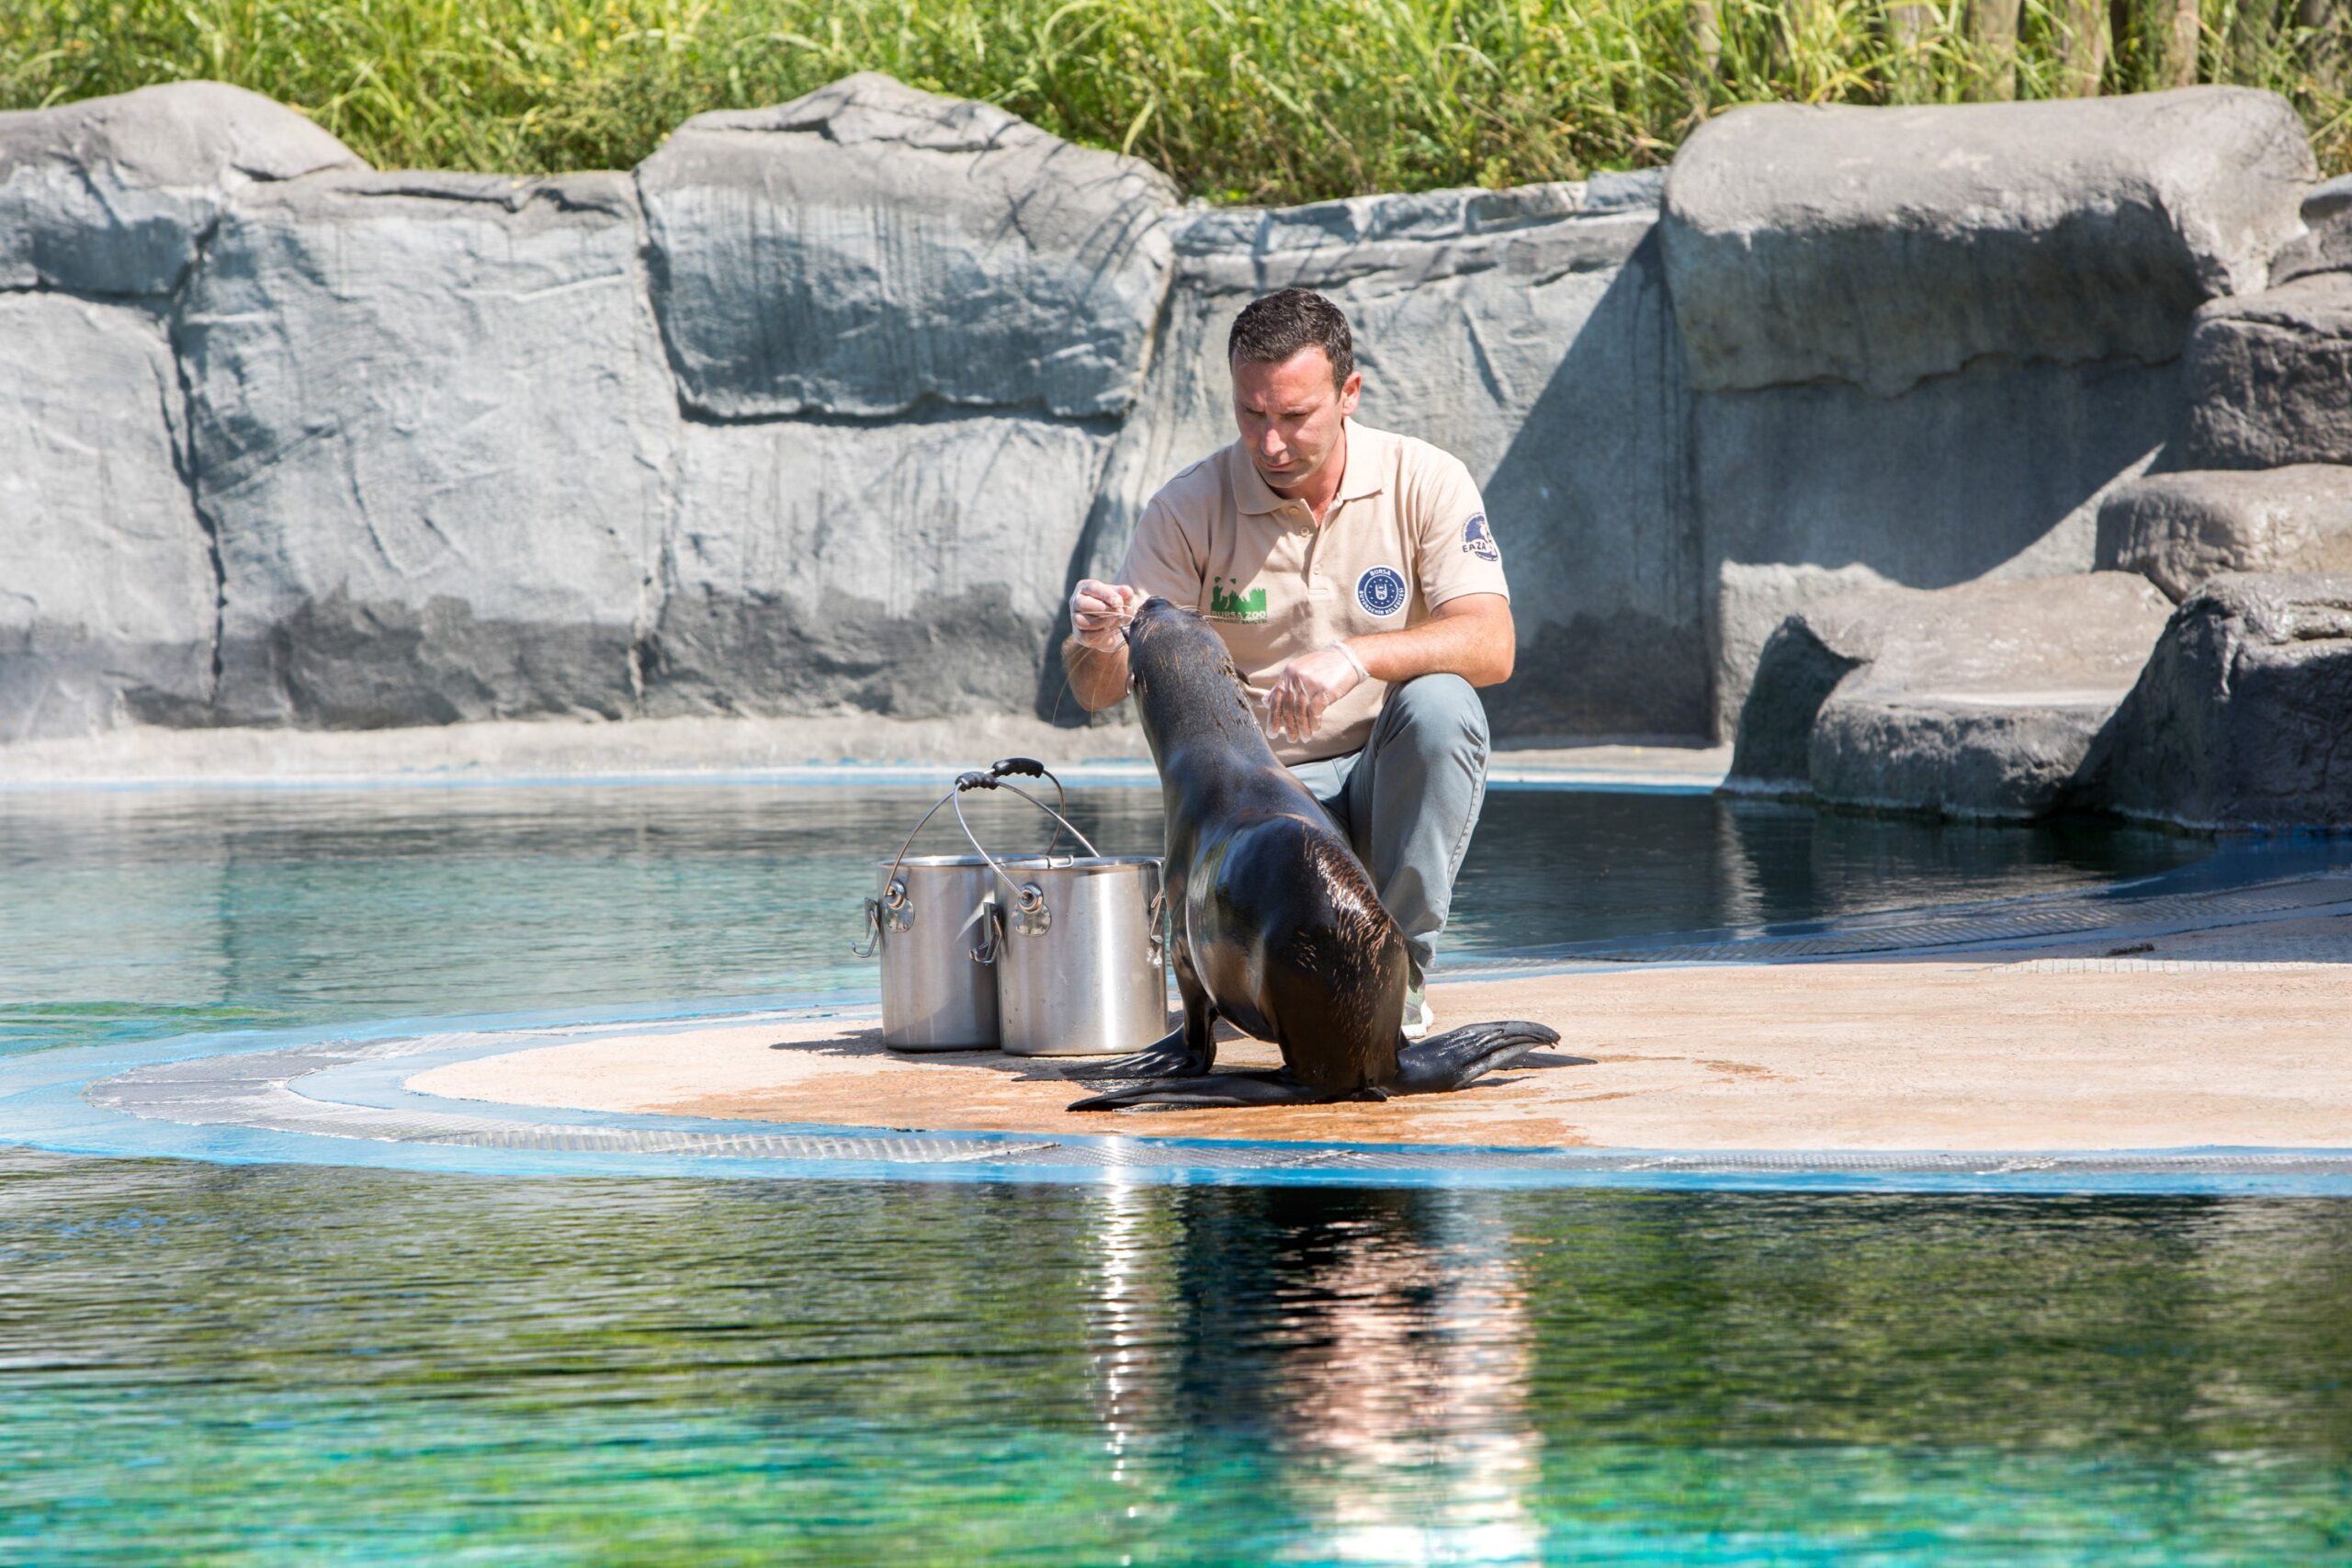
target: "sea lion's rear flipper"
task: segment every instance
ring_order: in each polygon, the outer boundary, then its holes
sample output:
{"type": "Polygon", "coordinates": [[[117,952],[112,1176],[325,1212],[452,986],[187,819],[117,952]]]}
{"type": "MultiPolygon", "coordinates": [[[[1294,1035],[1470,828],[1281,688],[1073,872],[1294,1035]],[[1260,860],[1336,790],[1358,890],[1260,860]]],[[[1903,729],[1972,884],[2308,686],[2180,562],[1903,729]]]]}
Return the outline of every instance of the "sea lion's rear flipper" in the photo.
{"type": "Polygon", "coordinates": [[[1398,1055],[1399,1076],[1394,1090],[1405,1094],[1438,1092],[1464,1088],[1489,1071],[1509,1065],[1532,1049],[1559,1041],[1557,1031],[1529,1021],[1509,1021],[1471,1025],[1400,1048],[1398,1055]]]}
{"type": "Polygon", "coordinates": [[[1299,1083],[1283,1075],[1219,1074],[1207,1077],[1142,1082],[1081,1100],[1066,1108],[1070,1111],[1110,1111],[1140,1106],[1170,1106],[1220,1108],[1328,1103],[1348,1097],[1299,1083]]]}

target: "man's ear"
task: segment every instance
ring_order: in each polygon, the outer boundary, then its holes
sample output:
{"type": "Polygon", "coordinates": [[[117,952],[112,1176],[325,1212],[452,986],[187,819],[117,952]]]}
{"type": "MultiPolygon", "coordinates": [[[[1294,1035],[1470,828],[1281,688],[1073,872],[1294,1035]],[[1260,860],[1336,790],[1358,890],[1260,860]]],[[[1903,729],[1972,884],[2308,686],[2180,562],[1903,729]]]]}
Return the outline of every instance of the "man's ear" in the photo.
{"type": "Polygon", "coordinates": [[[1362,370],[1352,370],[1340,389],[1339,400],[1340,412],[1345,417],[1351,417],[1356,411],[1363,381],[1362,370]]]}

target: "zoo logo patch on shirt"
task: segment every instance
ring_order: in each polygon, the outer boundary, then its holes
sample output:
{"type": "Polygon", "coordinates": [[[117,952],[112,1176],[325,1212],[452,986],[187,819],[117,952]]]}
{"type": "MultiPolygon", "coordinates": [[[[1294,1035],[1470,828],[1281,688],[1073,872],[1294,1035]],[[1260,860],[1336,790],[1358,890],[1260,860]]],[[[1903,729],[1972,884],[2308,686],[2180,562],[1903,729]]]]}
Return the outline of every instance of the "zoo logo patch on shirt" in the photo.
{"type": "Polygon", "coordinates": [[[1367,569],[1359,578],[1356,584],[1356,595],[1361,607],[1373,615],[1385,617],[1396,614],[1405,606],[1408,595],[1406,579],[1395,569],[1385,564],[1367,569]]]}
{"type": "Polygon", "coordinates": [[[1462,550],[1494,564],[1499,562],[1499,550],[1492,536],[1484,513],[1480,512],[1472,515],[1464,525],[1462,550]]]}
{"type": "Polygon", "coordinates": [[[1208,618],[1254,623],[1264,623],[1269,617],[1268,593],[1266,587],[1261,586],[1244,591],[1238,584],[1230,589],[1227,588],[1223,578],[1219,576],[1213,580],[1208,614],[1208,618]]]}

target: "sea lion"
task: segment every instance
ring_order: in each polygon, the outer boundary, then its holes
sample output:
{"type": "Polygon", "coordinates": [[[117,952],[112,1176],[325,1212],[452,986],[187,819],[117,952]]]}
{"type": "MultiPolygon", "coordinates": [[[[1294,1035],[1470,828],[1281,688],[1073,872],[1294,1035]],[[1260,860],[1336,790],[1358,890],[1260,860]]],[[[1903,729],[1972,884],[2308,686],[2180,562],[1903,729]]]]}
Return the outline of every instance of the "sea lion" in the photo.
{"type": "Polygon", "coordinates": [[[1174,929],[1172,953],[1184,1014],[1182,1025],[1144,1053],[1074,1070],[1071,1077],[1148,1079],[1075,1102],[1073,1111],[1144,1105],[1230,1106],[1318,1103],[1455,1089],[1559,1035],[1530,1021],[1477,1024],[1408,1045],[1400,1026],[1409,966],[1404,936],[1379,902],[1365,868],[1315,796],[1274,758],[1221,639],[1198,615],[1155,597],[1137,611],[1127,635],[1134,694],[1161,779],[1166,815],[1166,894],[1174,929]],[[1214,1074],[1216,1018],[1282,1048],[1282,1071],[1214,1074]]]}

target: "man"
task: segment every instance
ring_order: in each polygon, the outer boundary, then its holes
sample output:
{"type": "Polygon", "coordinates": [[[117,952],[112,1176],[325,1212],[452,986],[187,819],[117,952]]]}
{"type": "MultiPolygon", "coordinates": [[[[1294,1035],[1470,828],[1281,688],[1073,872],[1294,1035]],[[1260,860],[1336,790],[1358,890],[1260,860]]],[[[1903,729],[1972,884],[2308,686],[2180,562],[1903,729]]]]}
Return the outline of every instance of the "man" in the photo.
{"type": "Polygon", "coordinates": [[[1311,291],[1288,289],[1254,300],[1235,320],[1227,344],[1238,440],[1183,470],[1151,498],[1114,583],[1080,581],[1069,601],[1074,631],[1063,652],[1075,695],[1091,711],[1120,701],[1128,684],[1124,623],[1146,598],[1159,595],[1204,614],[1222,635],[1280,759],[1306,784],[1353,844],[1387,910],[1405,934],[1412,964],[1404,1029],[1418,1039],[1431,1022],[1421,983],[1482,799],[1489,736],[1476,688],[1510,677],[1516,641],[1500,558],[1476,489],[1463,463],[1426,443],[1354,423],[1362,386],[1348,321],[1334,304],[1311,291]]]}

